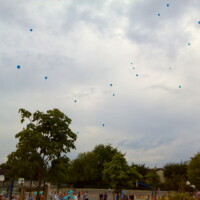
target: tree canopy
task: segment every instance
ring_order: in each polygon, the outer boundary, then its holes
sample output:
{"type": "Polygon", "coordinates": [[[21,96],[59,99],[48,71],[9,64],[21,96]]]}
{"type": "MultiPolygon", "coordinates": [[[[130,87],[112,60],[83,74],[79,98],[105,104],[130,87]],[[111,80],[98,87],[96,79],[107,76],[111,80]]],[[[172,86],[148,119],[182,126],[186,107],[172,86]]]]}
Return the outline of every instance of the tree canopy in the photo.
{"type": "Polygon", "coordinates": [[[200,189],[200,153],[198,153],[194,156],[193,156],[189,162],[188,167],[188,176],[189,180],[191,183],[192,184],[198,189],[200,189]]]}
{"type": "Polygon", "coordinates": [[[77,135],[70,130],[69,126],[72,120],[63,113],[57,109],[49,110],[45,113],[38,111],[32,113],[24,109],[20,109],[19,112],[21,115],[21,123],[27,123],[23,130],[16,134],[16,138],[20,139],[16,147],[16,151],[11,153],[8,157],[7,165],[12,166],[17,166],[12,168],[17,175],[23,177],[28,178],[32,180],[38,180],[40,186],[42,180],[44,180],[48,173],[48,172],[53,173],[52,169],[53,165],[57,169],[63,171],[62,162],[65,166],[68,160],[66,157],[66,153],[70,152],[71,149],[75,149],[75,145],[74,142],[76,141],[77,135]]]}

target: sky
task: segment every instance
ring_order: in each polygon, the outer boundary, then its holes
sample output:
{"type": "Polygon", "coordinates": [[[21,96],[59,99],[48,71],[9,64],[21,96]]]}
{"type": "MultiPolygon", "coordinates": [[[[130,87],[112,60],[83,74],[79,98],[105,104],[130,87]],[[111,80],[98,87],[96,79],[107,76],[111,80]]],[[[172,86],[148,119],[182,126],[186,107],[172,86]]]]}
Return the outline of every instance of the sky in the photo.
{"type": "Polygon", "coordinates": [[[200,0],[194,0],[39,0],[0,0],[0,125],[0,163],[5,162],[8,154],[15,150],[17,142],[14,135],[23,129],[18,111],[21,107],[34,113],[37,109],[44,112],[51,109],[58,108],[73,120],[70,127],[78,136],[75,149],[68,156],[73,160],[79,153],[90,151],[98,144],[110,144],[124,153],[128,163],[145,164],[150,167],[162,167],[167,163],[187,161],[199,151],[200,131],[200,75],[200,0]]]}

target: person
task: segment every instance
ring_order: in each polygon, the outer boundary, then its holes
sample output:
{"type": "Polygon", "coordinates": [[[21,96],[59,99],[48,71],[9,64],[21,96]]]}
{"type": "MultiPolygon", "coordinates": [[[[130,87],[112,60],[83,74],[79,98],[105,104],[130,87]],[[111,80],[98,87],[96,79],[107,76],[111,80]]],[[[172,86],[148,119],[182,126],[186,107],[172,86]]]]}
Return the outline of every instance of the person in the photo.
{"type": "Polygon", "coordinates": [[[103,196],[103,200],[107,200],[107,193],[105,192],[103,196]]]}
{"type": "Polygon", "coordinates": [[[89,198],[88,197],[88,193],[86,191],[83,196],[83,200],[88,200],[89,198]]]}
{"type": "Polygon", "coordinates": [[[146,200],[150,200],[150,195],[148,195],[146,200]]]}
{"type": "Polygon", "coordinates": [[[119,200],[119,193],[117,193],[116,196],[115,200],[119,200]]]}
{"type": "Polygon", "coordinates": [[[74,194],[74,200],[78,200],[77,195],[78,194],[74,194]]]}
{"type": "Polygon", "coordinates": [[[78,194],[77,199],[80,200],[80,197],[81,195],[79,190],[78,194]]]}
{"type": "Polygon", "coordinates": [[[101,192],[99,195],[99,200],[103,200],[103,194],[101,192]]]}
{"type": "Polygon", "coordinates": [[[134,200],[134,194],[132,192],[129,197],[130,200],[134,200]]]}
{"type": "Polygon", "coordinates": [[[54,194],[54,200],[58,200],[58,195],[56,191],[54,194]]]}

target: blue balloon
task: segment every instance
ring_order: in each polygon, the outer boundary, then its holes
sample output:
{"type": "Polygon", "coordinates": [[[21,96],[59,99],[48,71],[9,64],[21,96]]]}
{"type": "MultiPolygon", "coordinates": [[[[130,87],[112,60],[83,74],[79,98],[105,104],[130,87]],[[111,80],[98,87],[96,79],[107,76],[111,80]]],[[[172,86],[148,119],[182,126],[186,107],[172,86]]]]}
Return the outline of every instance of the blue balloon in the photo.
{"type": "Polygon", "coordinates": [[[22,67],[19,65],[17,65],[17,69],[20,69],[22,67]]]}
{"type": "Polygon", "coordinates": [[[79,134],[78,130],[77,133],[78,134],[79,134]]]}
{"type": "Polygon", "coordinates": [[[191,44],[192,43],[188,43],[189,47],[191,44]]]}
{"type": "Polygon", "coordinates": [[[138,74],[135,75],[138,77],[138,74]]]}
{"type": "Polygon", "coordinates": [[[160,16],[160,13],[158,13],[158,16],[160,16]]]}
{"type": "Polygon", "coordinates": [[[180,88],[183,86],[179,85],[179,89],[180,88]]]}
{"type": "Polygon", "coordinates": [[[200,21],[198,21],[198,24],[200,24],[200,21]]]}
{"type": "Polygon", "coordinates": [[[112,87],[112,84],[109,85],[112,87]]]}
{"type": "Polygon", "coordinates": [[[169,5],[171,4],[166,4],[167,7],[171,6],[169,5]]]}
{"type": "Polygon", "coordinates": [[[113,95],[114,96],[115,96],[114,92],[113,95]]]}
{"type": "Polygon", "coordinates": [[[45,75],[45,79],[48,79],[47,75],[46,77],[45,75]]]}
{"type": "Polygon", "coordinates": [[[135,69],[134,66],[133,69],[135,69]]]}
{"type": "Polygon", "coordinates": [[[75,104],[77,101],[78,100],[74,100],[75,104]]]}
{"type": "Polygon", "coordinates": [[[33,30],[34,29],[30,29],[31,33],[33,30]]]}
{"type": "Polygon", "coordinates": [[[105,126],[105,124],[102,124],[102,126],[105,126]]]}

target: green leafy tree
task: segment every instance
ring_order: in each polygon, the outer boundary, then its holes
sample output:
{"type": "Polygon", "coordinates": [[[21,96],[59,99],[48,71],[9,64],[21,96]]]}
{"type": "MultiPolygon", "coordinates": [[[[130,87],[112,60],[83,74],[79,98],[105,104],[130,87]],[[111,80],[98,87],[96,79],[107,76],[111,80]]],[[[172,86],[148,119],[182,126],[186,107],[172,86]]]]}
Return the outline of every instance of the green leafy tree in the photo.
{"type": "Polygon", "coordinates": [[[92,152],[95,154],[95,159],[92,161],[96,162],[97,167],[96,173],[97,171],[96,178],[96,182],[101,183],[102,183],[102,186],[105,186],[106,184],[107,183],[103,181],[103,174],[104,166],[105,164],[110,162],[116,154],[120,153],[117,148],[112,147],[109,143],[108,145],[101,144],[95,146],[92,152]]]}
{"type": "Polygon", "coordinates": [[[131,167],[134,167],[139,174],[141,175],[139,179],[140,181],[145,182],[146,182],[146,177],[149,171],[149,168],[144,165],[146,164],[137,164],[133,163],[132,162],[131,167]]]}
{"type": "Polygon", "coordinates": [[[153,170],[150,170],[146,176],[146,180],[147,184],[149,184],[153,189],[157,189],[159,185],[160,181],[158,174],[157,175],[156,170],[152,169],[153,170]]]}
{"type": "Polygon", "coordinates": [[[184,191],[186,187],[186,182],[188,178],[187,177],[187,164],[186,162],[182,162],[180,163],[170,163],[165,165],[164,168],[164,176],[166,181],[165,185],[166,184],[167,189],[180,191],[184,191]]]}
{"type": "Polygon", "coordinates": [[[77,158],[72,161],[70,167],[71,181],[69,181],[74,183],[76,187],[98,187],[98,188],[102,187],[106,187],[110,184],[102,179],[103,174],[102,172],[104,168],[104,164],[109,162],[112,160],[113,156],[120,152],[115,148],[113,148],[110,144],[108,145],[101,144],[96,146],[95,146],[93,150],[89,152],[80,153],[77,158]]]}
{"type": "Polygon", "coordinates": [[[45,113],[38,111],[32,113],[24,109],[20,109],[19,112],[21,115],[21,123],[26,122],[26,127],[16,135],[19,140],[16,151],[12,153],[8,156],[8,161],[11,166],[17,166],[17,169],[13,168],[18,175],[22,175],[27,176],[32,179],[38,180],[39,185],[38,190],[39,191],[41,187],[42,179],[44,181],[50,167],[51,171],[54,163],[63,157],[66,153],[75,148],[74,143],[77,137],[75,133],[73,133],[69,127],[71,120],[63,113],[57,109],[49,110],[45,113]]]}
{"type": "Polygon", "coordinates": [[[60,188],[61,184],[66,183],[69,181],[69,176],[68,172],[69,166],[69,158],[65,156],[52,160],[51,166],[48,171],[48,178],[47,176],[48,181],[58,186],[57,187],[59,190],[59,186],[60,188]]]}
{"type": "Polygon", "coordinates": [[[195,185],[197,189],[200,189],[200,153],[198,153],[193,157],[192,157],[188,164],[188,176],[189,180],[191,183],[191,184],[195,185]]]}
{"type": "Polygon", "coordinates": [[[71,162],[70,168],[71,180],[75,185],[77,187],[83,187],[89,185],[95,184],[97,177],[98,172],[97,171],[97,159],[94,153],[92,152],[88,152],[84,153],[80,153],[77,158],[72,161],[71,162]]]}
{"type": "Polygon", "coordinates": [[[111,161],[111,162],[105,164],[105,167],[103,171],[103,176],[104,180],[106,180],[110,182],[112,187],[113,187],[117,190],[120,190],[126,183],[129,177],[128,175],[129,171],[129,167],[125,158],[123,154],[121,153],[119,153],[115,155],[111,161]]]}

